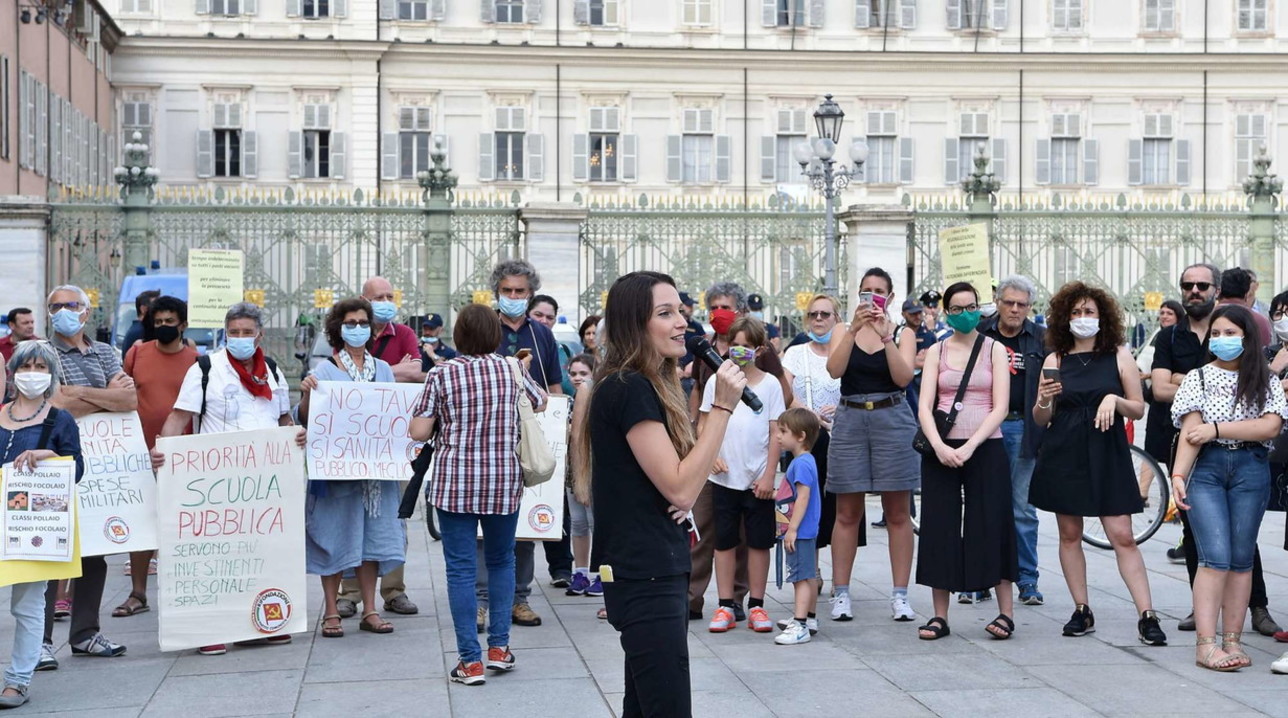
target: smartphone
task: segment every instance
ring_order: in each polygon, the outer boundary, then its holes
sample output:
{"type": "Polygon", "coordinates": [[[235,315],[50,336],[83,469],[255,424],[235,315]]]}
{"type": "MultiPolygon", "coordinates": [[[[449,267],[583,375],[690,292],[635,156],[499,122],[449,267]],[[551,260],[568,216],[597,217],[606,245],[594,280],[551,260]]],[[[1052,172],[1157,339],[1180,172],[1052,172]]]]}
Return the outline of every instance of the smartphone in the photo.
{"type": "Polygon", "coordinates": [[[858,296],[858,304],[869,304],[873,303],[875,294],[872,292],[861,292],[858,296]]]}
{"type": "Polygon", "coordinates": [[[1044,368],[1042,370],[1042,376],[1046,379],[1055,382],[1060,382],[1060,372],[1059,368],[1044,368]]]}
{"type": "Polygon", "coordinates": [[[532,353],[530,349],[526,348],[523,348],[518,350],[515,354],[515,358],[521,361],[527,359],[532,353]]]}
{"type": "Polygon", "coordinates": [[[873,293],[871,295],[871,301],[883,312],[886,310],[887,300],[886,296],[873,293]]]}

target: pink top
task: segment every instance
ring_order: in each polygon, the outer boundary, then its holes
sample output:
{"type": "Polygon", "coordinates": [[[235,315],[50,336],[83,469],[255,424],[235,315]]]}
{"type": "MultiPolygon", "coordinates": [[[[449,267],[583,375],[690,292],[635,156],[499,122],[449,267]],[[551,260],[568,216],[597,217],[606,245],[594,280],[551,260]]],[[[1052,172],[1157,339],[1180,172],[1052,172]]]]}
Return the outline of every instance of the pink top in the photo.
{"type": "MultiPolygon", "coordinates": [[[[955,422],[947,438],[967,440],[975,433],[993,407],[993,391],[991,351],[994,339],[985,338],[955,422]]],[[[951,368],[946,361],[946,344],[941,342],[938,381],[937,408],[951,412],[951,404],[960,386],[964,372],[964,359],[962,369],[951,368]]],[[[1001,438],[1000,425],[989,438],[1001,438]]]]}

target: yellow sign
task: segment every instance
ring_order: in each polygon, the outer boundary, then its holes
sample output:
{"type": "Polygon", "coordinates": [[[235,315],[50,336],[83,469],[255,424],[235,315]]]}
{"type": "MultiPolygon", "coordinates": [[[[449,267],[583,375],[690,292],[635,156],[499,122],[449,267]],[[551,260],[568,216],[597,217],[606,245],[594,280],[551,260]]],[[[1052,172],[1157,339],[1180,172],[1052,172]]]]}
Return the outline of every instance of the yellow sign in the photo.
{"type": "Polygon", "coordinates": [[[990,252],[987,225],[981,223],[947,228],[939,231],[939,245],[944,287],[960,282],[968,282],[978,291],[980,304],[992,303],[992,273],[990,269],[990,252]]]}
{"type": "Polygon", "coordinates": [[[90,305],[91,308],[95,309],[99,308],[101,296],[99,289],[87,289],[86,293],[89,299],[90,305]]]}
{"type": "Polygon", "coordinates": [[[808,310],[810,302],[814,295],[812,292],[797,292],[795,296],[795,305],[797,310],[804,312],[808,310]]]}
{"type": "Polygon", "coordinates": [[[395,305],[401,308],[403,301],[403,294],[402,290],[394,290],[393,295],[393,301],[395,305]]]}
{"type": "MultiPolygon", "coordinates": [[[[76,500],[67,505],[71,515],[71,523],[73,535],[71,557],[71,561],[17,560],[0,561],[0,587],[23,583],[28,583],[77,578],[82,575],[81,562],[81,545],[77,517],[78,509],[76,500]]],[[[57,457],[47,461],[67,461],[67,457],[57,457]]],[[[0,487],[4,487],[6,482],[0,479],[0,487]]]]}
{"type": "Polygon", "coordinates": [[[1148,311],[1157,311],[1161,308],[1164,297],[1163,293],[1159,292],[1146,292],[1144,295],[1144,308],[1148,311]]]}
{"type": "Polygon", "coordinates": [[[472,294],[472,302],[478,304],[489,306],[493,303],[493,293],[488,290],[475,290],[472,294]]]}
{"type": "Polygon", "coordinates": [[[333,290],[319,289],[314,291],[314,303],[313,305],[315,309],[326,309],[331,307],[334,303],[334,294],[333,290]]]}
{"type": "Polygon", "coordinates": [[[606,309],[608,298],[609,291],[603,291],[600,298],[601,308],[606,309]]]}
{"type": "Polygon", "coordinates": [[[259,307],[263,308],[265,300],[265,291],[258,289],[250,289],[243,292],[244,301],[254,304],[259,307]]]}
{"type": "Polygon", "coordinates": [[[250,300],[244,297],[244,254],[239,250],[190,249],[188,256],[189,325],[194,328],[222,328],[227,309],[235,303],[250,300]]]}

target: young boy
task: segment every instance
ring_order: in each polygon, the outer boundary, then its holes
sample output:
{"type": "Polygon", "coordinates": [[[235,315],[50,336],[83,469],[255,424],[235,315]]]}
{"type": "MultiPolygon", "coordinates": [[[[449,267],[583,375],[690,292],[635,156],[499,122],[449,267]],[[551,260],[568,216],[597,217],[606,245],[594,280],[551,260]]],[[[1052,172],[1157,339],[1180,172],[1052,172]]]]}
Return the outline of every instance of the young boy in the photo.
{"type": "Polygon", "coordinates": [[[818,594],[813,580],[817,573],[817,539],[821,513],[821,497],[818,486],[818,473],[814,457],[810,452],[820,432],[820,419],[811,411],[800,407],[786,410],[777,420],[778,445],[793,456],[784,480],[794,488],[795,499],[789,512],[788,530],[782,539],[786,553],[785,563],[788,580],[794,584],[795,596],[794,620],[780,623],[784,630],[774,639],[778,645],[792,645],[809,642],[817,630],[816,607],[818,594]]]}
{"type": "Polygon", "coordinates": [[[741,367],[751,388],[762,401],[762,409],[757,413],[741,402],[731,408],[714,403],[714,376],[705,387],[699,416],[698,433],[704,430],[707,416],[713,411],[725,411],[732,415],[717,459],[710,476],[715,533],[715,564],[719,604],[709,625],[710,632],[725,632],[736,626],[734,606],[736,550],[745,539],[748,552],[748,627],[758,632],[771,632],[775,628],[763,605],[770,562],[770,551],[775,546],[774,485],[779,453],[775,421],[785,409],[783,392],[778,379],[757,368],[754,361],[759,352],[770,351],[764,324],[752,317],[736,319],[729,331],[730,343],[729,358],[741,367]]]}

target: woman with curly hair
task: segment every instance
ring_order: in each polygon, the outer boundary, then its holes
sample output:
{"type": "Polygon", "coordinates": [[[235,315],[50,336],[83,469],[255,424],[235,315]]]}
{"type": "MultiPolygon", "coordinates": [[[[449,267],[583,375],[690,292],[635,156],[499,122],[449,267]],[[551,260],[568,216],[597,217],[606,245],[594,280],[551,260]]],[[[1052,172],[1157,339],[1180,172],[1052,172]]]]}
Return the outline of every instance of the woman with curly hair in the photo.
{"type": "Polygon", "coordinates": [[[1064,636],[1082,636],[1095,630],[1095,618],[1088,604],[1085,556],[1082,547],[1083,517],[1098,516],[1113,547],[1120,572],[1140,615],[1137,638],[1146,645],[1166,645],[1166,639],[1153,608],[1144,561],[1133,537],[1130,515],[1143,510],[1123,421],[1142,418],[1144,411],[1139,371],[1125,343],[1124,325],[1119,305],[1108,292],[1076,281],[1063,286],[1050,302],[1046,340],[1051,351],[1044,363],[1033,415],[1036,424],[1048,427],[1038,454],[1030,492],[1030,504],[1057,514],[1061,566],[1076,609],[1063,630],[1064,636]]]}

